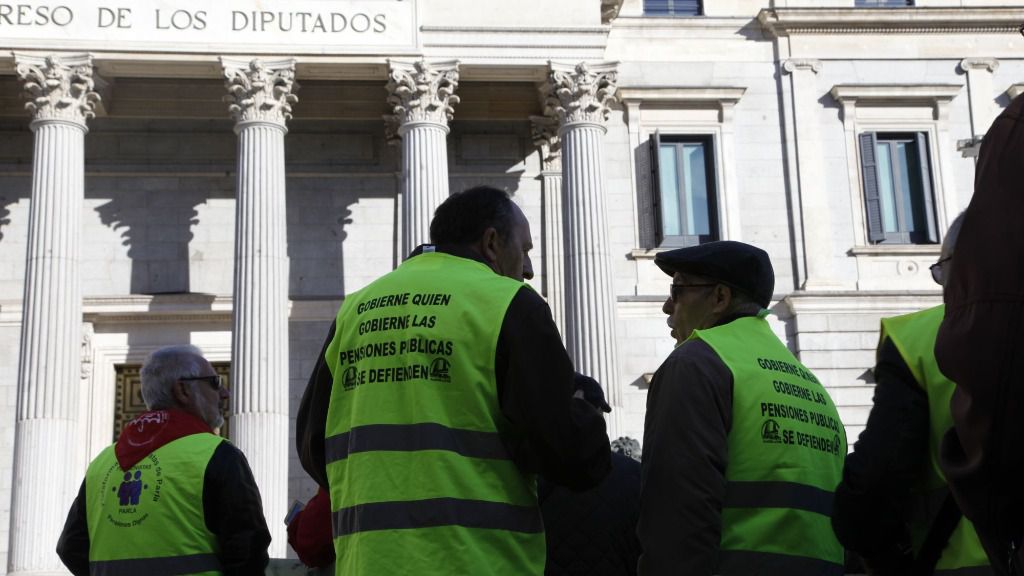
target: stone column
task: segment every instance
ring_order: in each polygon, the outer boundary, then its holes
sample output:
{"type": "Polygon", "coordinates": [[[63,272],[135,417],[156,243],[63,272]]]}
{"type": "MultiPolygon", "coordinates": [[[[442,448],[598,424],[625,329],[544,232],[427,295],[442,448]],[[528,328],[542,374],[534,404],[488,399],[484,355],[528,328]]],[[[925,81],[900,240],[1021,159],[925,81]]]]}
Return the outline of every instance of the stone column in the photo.
{"type": "Polygon", "coordinates": [[[402,197],[401,214],[401,259],[405,258],[418,245],[429,241],[429,225],[435,210],[449,195],[447,143],[448,126],[459,98],[455,94],[459,78],[457,61],[429,63],[425,61],[405,62],[391,60],[390,65],[387,102],[392,114],[385,116],[386,123],[397,127],[397,133],[402,141],[402,167],[400,193],[402,197]]]}
{"type": "Polygon", "coordinates": [[[543,220],[545,294],[554,320],[564,340],[565,330],[564,233],[562,201],[562,164],[557,119],[545,116],[531,116],[533,144],[538,148],[541,158],[542,198],[543,220]]]}
{"type": "Polygon", "coordinates": [[[247,456],[262,495],[264,511],[273,536],[270,552],[271,557],[285,557],[286,534],[282,523],[287,507],[289,455],[293,449],[289,439],[289,267],[286,248],[286,187],[284,139],[292,105],[296,102],[295,60],[263,61],[258,59],[243,61],[222,58],[230,112],[236,122],[235,131],[238,135],[238,169],[236,197],[233,334],[232,339],[232,439],[247,456]]]}
{"type": "MultiPolygon", "coordinates": [[[[604,388],[609,403],[614,407],[622,406],[617,357],[616,302],[610,252],[603,166],[603,139],[609,106],[616,98],[616,75],[614,63],[568,65],[551,62],[546,92],[545,113],[558,118],[562,157],[564,226],[565,231],[565,334],[568,350],[577,370],[598,380],[604,388]]],[[[619,432],[614,417],[608,433],[613,436],[619,432]]]]}
{"type": "Polygon", "coordinates": [[[974,137],[980,137],[984,135],[995,118],[998,111],[994,98],[992,76],[999,66],[999,61],[994,58],[965,58],[960,62],[959,67],[967,77],[972,135],[974,137]]]}
{"type": "Polygon", "coordinates": [[[790,75],[791,83],[792,121],[795,127],[796,181],[800,197],[800,214],[803,236],[803,248],[806,267],[805,278],[801,288],[808,290],[826,290],[839,288],[834,276],[833,260],[835,251],[833,245],[829,191],[824,179],[824,161],[820,134],[819,117],[822,106],[818,101],[822,93],[817,87],[815,75],[821,70],[822,63],[818,60],[800,59],[789,59],[782,64],[782,72],[790,75]]]}
{"type": "Polygon", "coordinates": [[[16,69],[30,101],[25,106],[34,116],[29,128],[34,132],[33,169],[17,393],[17,409],[8,566],[9,574],[66,574],[54,550],[69,507],[81,481],[81,470],[75,465],[83,445],[78,434],[79,391],[81,380],[81,283],[79,270],[81,226],[84,192],[84,137],[99,96],[95,93],[90,55],[38,57],[16,54],[16,69]]]}

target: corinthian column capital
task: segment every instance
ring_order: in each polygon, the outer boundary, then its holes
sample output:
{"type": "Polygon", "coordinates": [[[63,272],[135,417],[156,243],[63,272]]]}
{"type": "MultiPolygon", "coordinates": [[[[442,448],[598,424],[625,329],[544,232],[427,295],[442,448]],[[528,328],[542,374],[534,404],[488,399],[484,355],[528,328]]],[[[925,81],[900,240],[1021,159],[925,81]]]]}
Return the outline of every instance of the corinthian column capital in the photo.
{"type": "Polygon", "coordinates": [[[259,121],[277,124],[283,127],[292,117],[292,105],[298,101],[297,95],[292,94],[300,88],[295,79],[295,59],[264,61],[260,59],[244,60],[221,58],[228,95],[223,98],[229,105],[229,111],[235,122],[259,121]]]}
{"type": "Polygon", "coordinates": [[[548,116],[530,116],[531,126],[531,136],[533,143],[540,151],[543,171],[548,172],[561,172],[561,143],[558,134],[558,119],[548,116]]]}
{"type": "Polygon", "coordinates": [[[611,104],[617,100],[617,63],[612,62],[606,63],[590,64],[583,62],[575,65],[550,62],[547,86],[542,89],[543,94],[545,114],[557,117],[561,125],[576,123],[589,123],[602,124],[607,119],[611,104]]]}
{"type": "Polygon", "coordinates": [[[15,54],[16,71],[23,83],[26,97],[30,100],[24,105],[36,121],[47,120],[58,120],[74,123],[84,127],[87,119],[95,117],[94,108],[101,98],[94,90],[95,86],[91,55],[83,54],[62,56],[52,55],[44,57],[20,54],[15,54]]]}
{"type": "Polygon", "coordinates": [[[386,88],[388,92],[387,102],[391,113],[385,116],[385,121],[393,126],[397,124],[398,134],[402,134],[407,124],[415,122],[425,122],[447,126],[454,113],[453,106],[461,101],[455,93],[459,80],[458,61],[450,61],[429,63],[424,60],[409,62],[389,60],[389,78],[386,88]]]}

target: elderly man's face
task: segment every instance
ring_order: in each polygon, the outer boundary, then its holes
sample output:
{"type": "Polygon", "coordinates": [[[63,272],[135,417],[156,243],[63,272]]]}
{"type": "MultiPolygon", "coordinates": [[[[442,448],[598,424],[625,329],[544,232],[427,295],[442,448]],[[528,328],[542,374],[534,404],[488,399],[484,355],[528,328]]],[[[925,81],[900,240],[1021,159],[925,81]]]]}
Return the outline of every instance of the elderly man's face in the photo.
{"type": "Polygon", "coordinates": [[[716,283],[710,279],[684,274],[677,271],[673,277],[675,299],[671,292],[663,306],[663,312],[668,315],[667,323],[671,330],[672,335],[678,343],[684,342],[695,329],[703,329],[712,327],[717,317],[715,293],[716,283]]]}
{"type": "Polygon", "coordinates": [[[533,278],[534,274],[529,252],[533,247],[531,231],[528,220],[518,207],[514,206],[513,224],[506,238],[497,240],[494,249],[494,258],[491,263],[492,267],[498,274],[521,281],[533,278]]]}
{"type": "MultiPolygon", "coordinates": [[[[226,404],[229,394],[226,388],[219,384],[215,387],[209,381],[201,380],[188,380],[190,391],[190,406],[185,407],[187,411],[200,418],[212,428],[217,429],[223,426],[224,420],[222,409],[226,404]]],[[[208,361],[202,358],[199,377],[217,376],[215,371],[208,361]]]]}

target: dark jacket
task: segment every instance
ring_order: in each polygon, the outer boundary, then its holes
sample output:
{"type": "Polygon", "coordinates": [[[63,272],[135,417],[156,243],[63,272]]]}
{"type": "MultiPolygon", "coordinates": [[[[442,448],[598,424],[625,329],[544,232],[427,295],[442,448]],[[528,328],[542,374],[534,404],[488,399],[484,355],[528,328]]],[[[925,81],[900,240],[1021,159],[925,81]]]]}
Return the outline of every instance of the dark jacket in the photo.
{"type": "Polygon", "coordinates": [[[544,521],[547,547],[547,561],[545,571],[546,576],[631,576],[636,574],[640,545],[635,532],[640,503],[640,463],[627,456],[611,453],[612,471],[599,486],[588,491],[575,493],[541,479],[538,484],[538,496],[544,521]]]}
{"type": "Polygon", "coordinates": [[[721,511],[726,489],[725,475],[728,462],[728,436],[732,422],[733,374],[708,344],[694,339],[677,347],[656,372],[648,393],[642,458],[641,509],[637,533],[643,549],[637,573],[644,575],[682,574],[689,575],[709,575],[713,573],[721,538],[721,511]]]}
{"type": "MultiPolygon", "coordinates": [[[[252,473],[242,452],[228,442],[222,442],[216,449],[207,466],[204,477],[203,506],[206,528],[217,537],[220,551],[218,557],[225,576],[250,576],[263,573],[268,562],[267,550],[271,540],[263,514],[261,497],[252,473]]],[[[75,576],[89,576],[89,537],[86,513],[86,483],[84,480],[72,505],[57,546],[57,552],[62,561],[75,576]]]]}
{"type": "Polygon", "coordinates": [[[919,483],[929,460],[929,408],[925,391],[918,384],[895,345],[887,337],[880,347],[874,373],[876,382],[873,404],[866,426],[845,462],[842,480],[835,492],[832,524],[837,537],[844,547],[858,554],[877,574],[898,576],[911,573],[913,554],[907,520],[910,511],[906,509],[912,487],[919,483]]]}
{"type": "MultiPolygon", "coordinates": [[[[515,295],[505,314],[497,344],[495,366],[499,406],[511,425],[503,440],[522,472],[543,474],[550,481],[578,490],[586,490],[596,485],[608,474],[610,448],[602,414],[583,399],[573,398],[575,372],[546,303],[534,290],[525,285],[515,295]]],[[[297,448],[303,468],[323,487],[328,487],[324,448],[326,424],[333,379],[323,356],[334,335],[335,327],[333,322],[300,404],[296,424],[297,448]]],[[[479,256],[465,249],[439,246],[437,251],[477,260],[479,256]]]]}
{"type": "Polygon", "coordinates": [[[1019,544],[1024,525],[1024,454],[1019,440],[1024,437],[1024,246],[1024,226],[1020,225],[1024,208],[1024,120],[1024,97],[1018,97],[1001,113],[985,135],[978,160],[974,193],[958,238],[951,273],[945,287],[946,314],[934,349],[941,371],[958,384],[950,405],[955,428],[945,436],[941,451],[942,466],[957,502],[975,527],[996,568],[1006,570],[1011,540],[1019,544]]]}

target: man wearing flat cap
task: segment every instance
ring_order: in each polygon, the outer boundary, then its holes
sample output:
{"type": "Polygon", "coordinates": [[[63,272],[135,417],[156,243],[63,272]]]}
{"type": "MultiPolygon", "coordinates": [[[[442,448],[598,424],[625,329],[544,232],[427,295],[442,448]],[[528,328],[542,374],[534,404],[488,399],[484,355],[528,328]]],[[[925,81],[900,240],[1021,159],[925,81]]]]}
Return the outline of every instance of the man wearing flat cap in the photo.
{"type": "Polygon", "coordinates": [[[832,493],[839,481],[846,452],[845,431],[830,396],[812,373],[802,365],[772,331],[765,319],[775,284],[770,258],[763,250],[740,242],[721,241],[659,253],[654,262],[674,280],[663,308],[677,346],[655,374],[648,393],[641,476],[641,512],[637,530],[643,550],[638,574],[806,576],[843,575],[843,550],[830,528],[832,493]]]}

